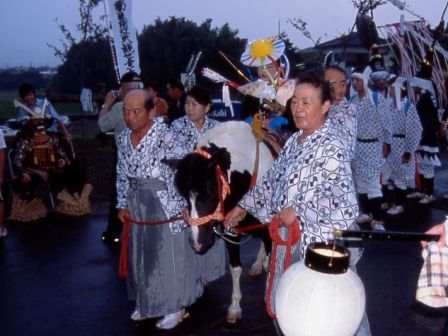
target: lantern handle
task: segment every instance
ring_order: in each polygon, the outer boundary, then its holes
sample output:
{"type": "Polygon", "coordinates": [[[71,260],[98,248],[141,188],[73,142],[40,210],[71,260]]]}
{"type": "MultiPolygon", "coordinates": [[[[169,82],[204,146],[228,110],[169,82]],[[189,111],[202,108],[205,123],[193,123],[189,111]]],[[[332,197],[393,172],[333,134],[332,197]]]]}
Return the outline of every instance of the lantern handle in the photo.
{"type": "Polygon", "coordinates": [[[440,237],[440,235],[434,234],[430,234],[415,232],[391,231],[380,231],[358,230],[343,230],[335,229],[332,233],[334,239],[363,240],[387,240],[410,241],[437,241],[440,237]]]}

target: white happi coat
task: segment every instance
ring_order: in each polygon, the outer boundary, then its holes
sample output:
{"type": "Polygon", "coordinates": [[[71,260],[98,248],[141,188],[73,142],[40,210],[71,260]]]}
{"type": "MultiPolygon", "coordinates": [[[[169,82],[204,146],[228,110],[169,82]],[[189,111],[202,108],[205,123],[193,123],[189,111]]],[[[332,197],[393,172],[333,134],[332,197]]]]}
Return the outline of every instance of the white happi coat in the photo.
{"type": "Polygon", "coordinates": [[[339,104],[331,106],[327,117],[330,123],[330,127],[334,134],[346,144],[351,160],[354,156],[356,142],[357,126],[357,122],[355,110],[353,106],[344,98],[339,104]]]}
{"type": "Polygon", "coordinates": [[[219,122],[206,116],[204,122],[202,129],[198,130],[194,124],[190,120],[186,115],[184,117],[174,120],[171,126],[173,133],[182,137],[181,141],[178,139],[177,141],[181,142],[183,147],[189,152],[194,149],[195,144],[202,135],[219,124],[219,122]]]}
{"type": "MultiPolygon", "coordinates": [[[[134,150],[131,143],[130,138],[131,131],[128,129],[124,130],[117,139],[118,156],[117,171],[117,208],[127,209],[127,196],[129,188],[129,178],[137,178],[158,179],[166,183],[167,189],[159,191],[157,193],[167,218],[178,216],[181,214],[186,204],[184,200],[177,192],[173,183],[173,172],[169,167],[160,161],[165,158],[182,158],[186,153],[184,148],[182,147],[173,134],[159,118],[156,118],[152,126],[134,150]]],[[[171,232],[174,233],[182,231],[186,226],[185,221],[182,220],[169,223],[171,232]]]]}
{"type": "Polygon", "coordinates": [[[379,182],[380,175],[384,162],[382,149],[384,143],[390,144],[391,134],[390,127],[391,123],[390,118],[390,112],[386,100],[382,94],[375,92],[367,92],[365,96],[361,99],[357,94],[352,98],[351,102],[354,106],[356,110],[357,120],[357,139],[353,163],[354,173],[357,178],[374,183],[379,182]],[[377,140],[372,142],[362,142],[362,140],[377,140]]]}
{"type": "Polygon", "coordinates": [[[408,187],[414,187],[415,181],[415,157],[414,153],[417,149],[421,139],[422,127],[415,105],[407,98],[401,100],[401,105],[398,109],[394,109],[391,117],[392,121],[391,153],[387,160],[392,169],[391,180],[400,180],[408,187]],[[410,160],[407,164],[402,164],[402,157],[405,152],[412,154],[410,160]]]}
{"type": "Polygon", "coordinates": [[[301,232],[300,244],[295,245],[293,252],[300,246],[300,253],[303,258],[308,244],[328,240],[328,233],[335,229],[347,229],[352,225],[358,214],[358,208],[348,153],[345,144],[330,131],[330,125],[328,121],[311,135],[305,138],[300,143],[296,142],[301,130],[291,136],[274,164],[263,177],[242,199],[239,204],[263,223],[269,223],[275,214],[288,207],[292,207],[297,217],[301,232]]]}

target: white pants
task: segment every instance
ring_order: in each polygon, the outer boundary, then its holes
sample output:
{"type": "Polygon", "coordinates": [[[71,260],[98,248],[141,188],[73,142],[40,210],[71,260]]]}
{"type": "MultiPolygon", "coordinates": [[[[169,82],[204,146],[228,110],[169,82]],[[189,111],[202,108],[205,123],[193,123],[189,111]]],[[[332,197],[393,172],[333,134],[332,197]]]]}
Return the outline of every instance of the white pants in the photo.
{"type": "Polygon", "coordinates": [[[422,174],[424,178],[434,178],[435,172],[434,166],[435,165],[429,164],[418,163],[418,172],[421,176],[422,174]]]}
{"type": "Polygon", "coordinates": [[[376,181],[368,181],[364,179],[359,176],[355,176],[357,191],[358,194],[367,194],[368,198],[371,199],[379,197],[382,197],[381,185],[379,179],[376,181]]]}

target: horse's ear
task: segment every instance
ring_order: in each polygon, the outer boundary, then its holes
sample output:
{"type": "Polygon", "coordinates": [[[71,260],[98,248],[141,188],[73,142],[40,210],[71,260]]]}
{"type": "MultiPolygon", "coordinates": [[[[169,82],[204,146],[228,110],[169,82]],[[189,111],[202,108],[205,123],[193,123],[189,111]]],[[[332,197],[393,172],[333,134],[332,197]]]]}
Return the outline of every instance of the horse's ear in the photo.
{"type": "Polygon", "coordinates": [[[216,151],[214,150],[211,158],[209,164],[208,162],[207,168],[211,168],[217,165],[219,165],[222,169],[226,171],[230,169],[231,161],[230,153],[228,152],[226,148],[220,148],[212,144],[212,145],[216,147],[216,151]]]}
{"type": "Polygon", "coordinates": [[[160,161],[163,163],[167,165],[174,171],[176,171],[178,168],[179,164],[181,160],[179,159],[170,159],[164,158],[160,161]]]}

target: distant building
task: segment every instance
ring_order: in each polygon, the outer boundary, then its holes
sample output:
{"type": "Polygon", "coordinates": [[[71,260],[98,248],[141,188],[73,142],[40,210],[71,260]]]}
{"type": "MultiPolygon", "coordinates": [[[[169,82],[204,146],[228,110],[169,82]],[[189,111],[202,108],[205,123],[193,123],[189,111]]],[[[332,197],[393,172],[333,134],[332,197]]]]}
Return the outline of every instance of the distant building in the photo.
{"type": "MultiPolygon", "coordinates": [[[[368,49],[364,47],[357,32],[355,32],[348,35],[344,36],[325,42],[316,45],[316,46],[300,50],[299,53],[303,58],[312,58],[319,57],[323,63],[325,55],[332,51],[331,58],[331,64],[337,64],[343,68],[348,69],[359,66],[366,66],[369,60],[370,54],[368,49]]],[[[390,69],[394,66],[394,59],[389,47],[387,45],[387,40],[380,39],[380,51],[384,56],[387,68],[390,69]]]]}

